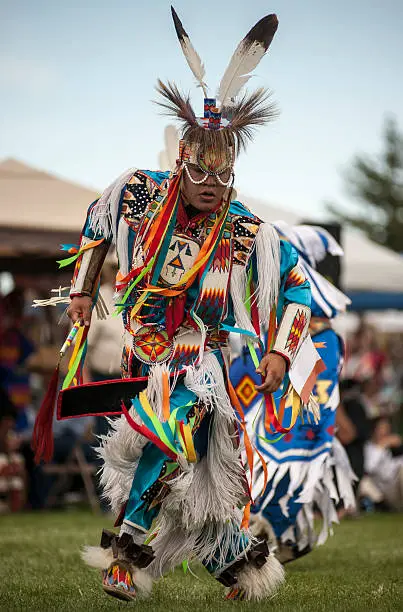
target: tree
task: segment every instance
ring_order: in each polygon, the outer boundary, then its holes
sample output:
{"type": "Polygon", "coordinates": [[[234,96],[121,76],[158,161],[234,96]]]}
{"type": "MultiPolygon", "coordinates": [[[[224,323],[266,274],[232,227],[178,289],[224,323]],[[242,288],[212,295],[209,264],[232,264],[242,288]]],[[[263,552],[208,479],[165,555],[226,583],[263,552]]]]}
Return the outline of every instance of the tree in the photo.
{"type": "Polygon", "coordinates": [[[392,118],[388,118],[385,122],[384,131],[384,150],[377,160],[364,155],[357,155],[353,158],[351,168],[345,175],[345,179],[349,193],[357,200],[357,214],[345,212],[331,203],[327,205],[328,210],[340,221],[361,229],[373,240],[398,252],[403,254],[403,134],[399,132],[396,121],[392,118]]]}

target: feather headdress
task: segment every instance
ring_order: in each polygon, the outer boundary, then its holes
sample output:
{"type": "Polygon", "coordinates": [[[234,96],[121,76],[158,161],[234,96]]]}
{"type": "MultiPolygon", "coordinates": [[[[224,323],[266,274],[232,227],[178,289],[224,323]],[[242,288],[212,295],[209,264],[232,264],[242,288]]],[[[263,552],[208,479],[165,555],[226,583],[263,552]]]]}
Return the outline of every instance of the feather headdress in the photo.
{"type": "Polygon", "coordinates": [[[191,105],[189,95],[183,95],[174,83],[158,81],[157,90],[163,99],[157,103],[163,108],[165,113],[179,120],[182,125],[182,138],[189,145],[199,149],[214,148],[218,154],[228,152],[228,147],[235,149],[236,155],[242,149],[246,147],[247,141],[251,139],[256,126],[263,125],[274,118],[277,113],[274,105],[270,101],[270,93],[262,88],[250,93],[245,93],[239,97],[241,90],[268,49],[278,26],[277,16],[269,15],[260,20],[239,43],[220,82],[216,98],[208,97],[208,88],[205,79],[205,69],[200,57],[196,51],[175,10],[171,7],[173,19],[177,35],[187,62],[193,73],[197,83],[204,93],[204,117],[197,117],[191,105]]]}

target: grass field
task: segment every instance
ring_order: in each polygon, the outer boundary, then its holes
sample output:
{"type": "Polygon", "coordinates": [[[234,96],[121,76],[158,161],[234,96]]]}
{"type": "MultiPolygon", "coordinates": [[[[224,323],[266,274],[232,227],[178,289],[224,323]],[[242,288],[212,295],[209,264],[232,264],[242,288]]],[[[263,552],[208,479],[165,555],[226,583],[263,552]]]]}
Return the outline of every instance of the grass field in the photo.
{"type": "Polygon", "coordinates": [[[155,585],[152,597],[146,601],[128,604],[109,598],[102,593],[98,572],[85,567],[79,557],[79,549],[84,543],[97,545],[101,528],[111,526],[105,517],[95,517],[84,511],[73,511],[64,513],[19,515],[0,517],[0,611],[33,611],[48,610],[57,611],[128,610],[128,605],[141,611],[164,612],[211,612],[221,610],[298,611],[403,611],[403,515],[367,515],[358,520],[345,520],[336,530],[334,537],[329,539],[326,545],[287,567],[287,582],[275,597],[257,606],[250,603],[222,601],[223,588],[201,568],[196,568],[197,579],[178,570],[155,585]]]}

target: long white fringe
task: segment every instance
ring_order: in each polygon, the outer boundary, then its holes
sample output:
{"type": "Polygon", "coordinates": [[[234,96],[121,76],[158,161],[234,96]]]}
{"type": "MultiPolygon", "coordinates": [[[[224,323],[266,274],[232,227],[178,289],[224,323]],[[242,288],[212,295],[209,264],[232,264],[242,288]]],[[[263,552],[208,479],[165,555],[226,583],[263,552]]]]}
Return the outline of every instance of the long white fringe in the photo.
{"type": "Polygon", "coordinates": [[[149,567],[149,571],[154,578],[160,577],[173,569],[185,559],[191,560],[195,558],[207,565],[212,560],[217,568],[215,575],[221,574],[232,561],[228,563],[229,555],[233,559],[241,558],[247,551],[252,544],[256,541],[250,533],[240,532],[239,527],[242,517],[241,510],[233,509],[234,520],[223,522],[215,522],[211,521],[202,526],[187,530],[180,523],[180,518],[177,513],[170,513],[163,507],[159,515],[156,526],[157,536],[152,542],[155,559],[149,567]],[[245,549],[245,535],[249,536],[249,541],[245,549]]]}
{"type": "MultiPolygon", "coordinates": [[[[258,281],[255,293],[250,299],[257,301],[260,325],[267,327],[271,309],[277,301],[280,287],[280,240],[277,232],[271,224],[262,223],[258,230],[253,248],[256,252],[258,281]]],[[[255,332],[245,305],[246,301],[246,289],[247,277],[246,266],[234,264],[232,270],[230,284],[230,293],[233,304],[235,320],[238,327],[254,334],[255,332]]],[[[242,339],[243,343],[252,338],[244,335],[242,339]]]]}
{"type": "Polygon", "coordinates": [[[267,325],[268,319],[272,306],[277,303],[280,286],[280,241],[278,233],[272,225],[268,223],[262,223],[256,235],[255,244],[258,274],[258,284],[256,289],[260,326],[267,325]]]}
{"type": "MultiPolygon", "coordinates": [[[[244,500],[245,491],[242,486],[242,470],[238,454],[232,449],[220,449],[218,455],[215,447],[205,458],[178,477],[172,484],[171,492],[163,502],[156,524],[157,535],[152,544],[156,557],[153,567],[154,575],[161,575],[186,558],[196,557],[201,561],[208,562],[213,558],[220,568],[223,568],[230,552],[236,555],[242,554],[244,542],[240,529],[242,514],[238,507],[244,500]]],[[[232,442],[227,432],[217,426],[216,437],[223,435],[232,442]]],[[[213,422],[212,431],[216,428],[213,422]]]]}
{"type": "MultiPolygon", "coordinates": [[[[247,280],[246,271],[246,267],[234,263],[232,270],[230,282],[230,293],[233,304],[235,320],[238,327],[254,334],[256,333],[251,322],[250,317],[245,305],[246,299],[246,284],[247,280]]],[[[250,336],[241,335],[241,339],[245,345],[246,340],[250,339],[250,336]]]]}
{"type": "Polygon", "coordinates": [[[131,267],[131,262],[129,261],[128,242],[130,228],[124,217],[122,216],[119,221],[118,225],[118,229],[116,237],[116,250],[118,258],[119,264],[120,273],[124,276],[128,275],[131,267]]]}
{"type": "MultiPolygon", "coordinates": [[[[128,423],[124,415],[114,420],[110,419],[110,432],[106,435],[100,436],[101,445],[97,450],[98,455],[102,458],[103,464],[100,471],[101,475],[100,482],[103,488],[103,496],[108,502],[114,514],[118,514],[122,506],[127,500],[129,496],[135,472],[144,447],[147,443],[147,439],[133,430],[128,423]]],[[[140,422],[139,418],[132,407],[129,412],[135,421],[140,422]]]]}
{"type": "Polygon", "coordinates": [[[107,187],[98,201],[92,209],[90,215],[90,226],[96,235],[100,234],[106,238],[112,236],[114,244],[116,244],[117,231],[116,224],[120,199],[122,190],[135,172],[135,167],[126,171],[122,174],[112,183],[107,187]]]}
{"type": "Polygon", "coordinates": [[[206,459],[195,465],[192,483],[186,496],[186,504],[187,510],[184,515],[193,523],[203,524],[207,520],[228,520],[232,515],[232,509],[245,499],[244,472],[241,462],[241,449],[238,443],[237,433],[234,424],[234,412],[226,390],[224,377],[220,363],[214,353],[206,352],[201,366],[187,368],[185,383],[186,387],[193,391],[206,408],[213,413],[209,434],[208,450],[206,459]],[[200,491],[204,491],[203,501],[200,500],[200,491]]]}

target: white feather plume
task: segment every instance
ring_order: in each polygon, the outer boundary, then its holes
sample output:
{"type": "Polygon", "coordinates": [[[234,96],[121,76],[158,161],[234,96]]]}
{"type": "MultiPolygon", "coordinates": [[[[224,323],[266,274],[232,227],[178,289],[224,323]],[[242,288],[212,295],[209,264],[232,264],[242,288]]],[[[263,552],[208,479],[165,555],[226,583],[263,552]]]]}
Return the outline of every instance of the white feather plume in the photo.
{"type": "Polygon", "coordinates": [[[243,40],[239,45],[234,54],[220,84],[217,97],[220,102],[220,107],[225,106],[226,103],[236,96],[251,77],[250,73],[257,65],[264,54],[264,50],[259,43],[254,43],[250,48],[245,48],[243,40]]]}
{"type": "Polygon", "coordinates": [[[172,15],[177,35],[187,62],[195,77],[199,87],[202,88],[205,97],[208,97],[207,85],[204,81],[205,73],[205,68],[200,57],[193,46],[188,35],[184,29],[182,24],[174,8],[171,6],[172,15]]]}
{"type": "Polygon", "coordinates": [[[271,42],[277,28],[278,23],[275,15],[268,15],[259,21],[248,33],[239,44],[235,51],[223,76],[218,89],[217,97],[221,109],[224,106],[237,96],[242,88],[250,78],[252,72],[256,67],[266,52],[271,42]]]}

